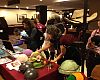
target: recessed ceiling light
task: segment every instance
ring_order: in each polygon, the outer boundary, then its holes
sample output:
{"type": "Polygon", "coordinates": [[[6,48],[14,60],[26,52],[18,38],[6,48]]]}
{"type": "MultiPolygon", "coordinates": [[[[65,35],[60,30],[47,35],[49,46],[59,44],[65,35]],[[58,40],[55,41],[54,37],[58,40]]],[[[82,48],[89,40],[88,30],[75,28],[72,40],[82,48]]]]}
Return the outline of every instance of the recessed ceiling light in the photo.
{"type": "Polygon", "coordinates": [[[53,8],[52,10],[54,10],[53,8]]]}
{"type": "Polygon", "coordinates": [[[7,7],[7,5],[4,5],[4,7],[7,7]]]}
{"type": "Polygon", "coordinates": [[[41,1],[43,0],[39,0],[41,1]]]}
{"type": "Polygon", "coordinates": [[[29,7],[26,7],[26,9],[29,9],[29,7]]]}
{"type": "Polygon", "coordinates": [[[18,8],[18,6],[15,7],[18,8]]]}
{"type": "Polygon", "coordinates": [[[69,1],[71,0],[56,0],[56,2],[60,2],[69,1]]]}

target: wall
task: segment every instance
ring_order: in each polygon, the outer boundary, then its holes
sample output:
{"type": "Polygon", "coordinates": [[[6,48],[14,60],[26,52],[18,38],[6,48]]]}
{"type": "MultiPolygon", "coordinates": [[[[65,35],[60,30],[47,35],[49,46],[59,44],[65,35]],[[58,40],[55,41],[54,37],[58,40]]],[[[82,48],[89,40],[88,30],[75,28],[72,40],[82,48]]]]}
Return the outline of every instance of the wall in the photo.
{"type": "MultiPolygon", "coordinates": [[[[33,17],[35,13],[36,15],[36,11],[34,10],[28,10],[14,9],[0,9],[0,17],[5,17],[6,21],[7,21],[8,25],[13,24],[20,24],[22,23],[18,23],[17,20],[17,14],[27,14],[27,18],[30,18],[31,20],[32,15],[33,17]]],[[[47,11],[47,20],[53,15],[55,14],[56,16],[57,13],[49,11],[47,11]]]]}

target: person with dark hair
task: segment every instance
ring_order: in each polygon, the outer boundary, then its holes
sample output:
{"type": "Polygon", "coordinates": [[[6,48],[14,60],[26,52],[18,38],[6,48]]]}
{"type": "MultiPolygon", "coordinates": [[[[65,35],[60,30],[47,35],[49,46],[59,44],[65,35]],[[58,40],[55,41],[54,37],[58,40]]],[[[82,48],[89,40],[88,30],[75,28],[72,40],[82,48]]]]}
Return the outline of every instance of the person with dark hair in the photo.
{"type": "Polygon", "coordinates": [[[9,28],[8,30],[8,25],[5,19],[3,18],[5,17],[0,17],[0,39],[5,40],[9,40],[9,30],[8,32],[9,28]]]}
{"type": "Polygon", "coordinates": [[[5,47],[5,48],[14,52],[15,52],[13,48],[11,43],[9,41],[9,30],[8,25],[4,17],[0,17],[0,39],[2,40],[3,44],[5,47]]]}
{"type": "Polygon", "coordinates": [[[100,64],[100,21],[98,21],[98,29],[93,30],[90,37],[89,37],[86,47],[88,51],[87,62],[87,76],[90,77],[91,77],[91,73],[93,69],[96,65],[100,64]]]}
{"type": "Polygon", "coordinates": [[[23,37],[25,40],[26,45],[27,43],[27,48],[32,49],[30,50],[36,51],[36,49],[40,48],[40,43],[39,45],[40,40],[40,36],[38,30],[34,25],[32,21],[28,18],[25,18],[22,22],[22,23],[24,26],[26,32],[28,36],[29,37],[23,37]]]}

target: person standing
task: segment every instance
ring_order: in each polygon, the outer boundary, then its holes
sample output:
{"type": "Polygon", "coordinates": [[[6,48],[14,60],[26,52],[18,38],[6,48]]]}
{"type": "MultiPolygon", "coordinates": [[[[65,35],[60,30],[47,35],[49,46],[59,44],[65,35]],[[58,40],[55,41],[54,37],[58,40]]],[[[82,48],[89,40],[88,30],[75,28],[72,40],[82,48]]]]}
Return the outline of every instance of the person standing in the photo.
{"type": "Polygon", "coordinates": [[[91,73],[93,69],[95,66],[96,65],[100,64],[100,19],[98,22],[98,29],[93,30],[90,37],[89,37],[86,47],[88,51],[87,62],[87,75],[90,79],[91,76],[91,73]]]}
{"type": "Polygon", "coordinates": [[[32,50],[35,51],[36,51],[36,48],[37,50],[40,46],[39,47],[38,43],[40,39],[38,35],[38,31],[37,28],[36,28],[31,20],[32,19],[26,18],[22,21],[22,23],[24,26],[24,28],[28,36],[27,37],[25,36],[22,37],[25,39],[25,43],[27,44],[27,48],[32,50]]]}

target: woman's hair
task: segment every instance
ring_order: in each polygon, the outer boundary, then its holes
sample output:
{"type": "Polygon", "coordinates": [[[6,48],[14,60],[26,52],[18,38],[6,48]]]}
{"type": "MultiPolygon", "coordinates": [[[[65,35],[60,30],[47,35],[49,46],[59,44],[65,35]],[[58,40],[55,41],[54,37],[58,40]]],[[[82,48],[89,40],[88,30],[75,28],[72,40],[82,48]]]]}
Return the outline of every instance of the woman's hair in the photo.
{"type": "Polygon", "coordinates": [[[47,28],[47,33],[53,36],[53,39],[57,39],[62,35],[61,30],[54,25],[48,25],[47,28]]]}
{"type": "Polygon", "coordinates": [[[62,34],[64,33],[65,29],[64,30],[65,27],[63,23],[59,23],[55,24],[56,27],[60,29],[62,34]]]}
{"type": "Polygon", "coordinates": [[[27,26],[28,24],[28,26],[30,29],[35,27],[34,26],[34,25],[32,21],[30,20],[32,19],[26,18],[22,21],[22,25],[24,22],[27,26]]]}
{"type": "Polygon", "coordinates": [[[47,25],[54,25],[55,19],[50,19],[47,21],[47,25]]]}
{"type": "Polygon", "coordinates": [[[36,24],[40,21],[36,18],[34,20],[35,25],[36,24]]]}

